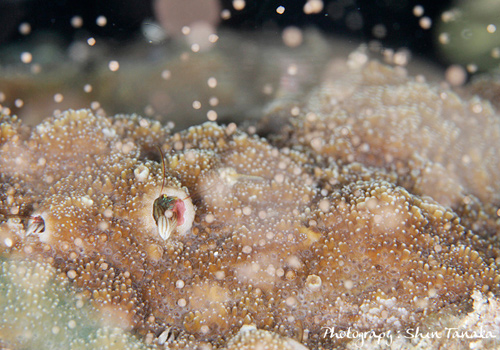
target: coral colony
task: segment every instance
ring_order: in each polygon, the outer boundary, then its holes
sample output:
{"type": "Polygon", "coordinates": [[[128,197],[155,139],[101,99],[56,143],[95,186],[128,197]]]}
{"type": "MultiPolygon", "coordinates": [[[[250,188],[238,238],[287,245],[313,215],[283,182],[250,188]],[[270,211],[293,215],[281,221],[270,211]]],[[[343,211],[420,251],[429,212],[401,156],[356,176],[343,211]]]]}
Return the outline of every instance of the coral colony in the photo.
{"type": "Polygon", "coordinates": [[[0,304],[3,308],[0,345],[6,348],[45,348],[167,349],[324,349],[359,345],[360,335],[364,345],[390,346],[389,341],[408,346],[417,338],[433,338],[429,346],[440,347],[445,340],[459,346],[491,346],[499,343],[498,302],[500,257],[498,207],[500,203],[500,118],[490,103],[476,98],[464,100],[448,89],[406,76],[405,69],[388,67],[374,61],[334,60],[316,89],[299,100],[278,99],[271,103],[258,127],[268,138],[249,135],[232,124],[226,126],[208,122],[176,133],[162,123],[135,115],[102,116],[87,110],[67,110],[31,128],[14,116],[2,115],[0,127],[0,243],[1,253],[0,304]]]}

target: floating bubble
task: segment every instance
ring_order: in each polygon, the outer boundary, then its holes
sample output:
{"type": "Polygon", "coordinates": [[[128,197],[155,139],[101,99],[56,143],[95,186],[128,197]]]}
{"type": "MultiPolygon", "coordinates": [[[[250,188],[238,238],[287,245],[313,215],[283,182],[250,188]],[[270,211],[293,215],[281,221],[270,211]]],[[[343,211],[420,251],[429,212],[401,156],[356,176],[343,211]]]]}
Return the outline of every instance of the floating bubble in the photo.
{"type": "Polygon", "coordinates": [[[31,31],[31,25],[29,23],[25,22],[24,22],[19,25],[19,29],[20,34],[24,35],[28,35],[31,31]]]}
{"type": "Polygon", "coordinates": [[[72,27],[77,28],[81,28],[83,24],[83,20],[82,17],[78,16],[73,16],[70,21],[72,27]]]}
{"type": "Polygon", "coordinates": [[[417,17],[421,17],[424,13],[424,7],[420,5],[416,5],[413,9],[413,15],[417,17]]]}
{"type": "Polygon", "coordinates": [[[285,45],[289,47],[297,47],[301,45],[303,41],[303,36],[302,31],[300,28],[291,26],[286,28],[285,28],[282,33],[282,39],[285,45]]]}
{"type": "Polygon", "coordinates": [[[101,27],[102,27],[106,26],[107,22],[107,18],[106,17],[101,15],[102,16],[98,16],[96,20],[96,24],[101,27]]]}
{"type": "Polygon", "coordinates": [[[33,58],[31,53],[29,52],[23,52],[20,56],[21,61],[26,64],[31,63],[33,58]]]}
{"type": "Polygon", "coordinates": [[[244,9],[246,5],[246,4],[245,0],[233,0],[232,4],[234,9],[238,11],[240,11],[244,9]]]}
{"type": "Polygon", "coordinates": [[[118,70],[119,68],[119,62],[115,60],[113,60],[109,62],[108,66],[110,70],[114,72],[118,70]]]}
{"type": "Polygon", "coordinates": [[[452,86],[460,86],[464,84],[467,78],[467,73],[465,69],[461,66],[456,64],[448,67],[445,72],[445,78],[448,83],[452,86]]]}

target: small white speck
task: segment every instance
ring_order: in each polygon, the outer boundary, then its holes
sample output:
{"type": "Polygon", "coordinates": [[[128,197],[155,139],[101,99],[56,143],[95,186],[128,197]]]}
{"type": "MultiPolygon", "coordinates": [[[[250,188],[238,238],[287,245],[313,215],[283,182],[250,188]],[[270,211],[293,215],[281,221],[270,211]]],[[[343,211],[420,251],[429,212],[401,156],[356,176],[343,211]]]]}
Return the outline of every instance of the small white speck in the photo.
{"type": "Polygon", "coordinates": [[[221,17],[223,20],[227,20],[231,18],[231,12],[227,9],[225,9],[221,11],[221,17]]]}
{"type": "Polygon", "coordinates": [[[31,53],[29,52],[23,52],[20,57],[21,61],[26,64],[32,62],[32,58],[33,58],[31,53]]]}
{"type": "Polygon", "coordinates": [[[195,43],[191,45],[191,50],[196,53],[197,52],[201,51],[200,50],[200,45],[196,43],[195,43]]]}
{"type": "Polygon", "coordinates": [[[57,104],[58,103],[62,102],[64,98],[62,94],[60,93],[56,93],[54,96],[54,100],[57,104]]]}
{"type": "Polygon", "coordinates": [[[24,103],[24,101],[23,100],[18,98],[18,99],[15,100],[14,103],[17,108],[19,108],[23,107],[24,103]]]}
{"type": "Polygon", "coordinates": [[[218,105],[219,103],[219,99],[216,97],[211,97],[209,100],[209,102],[210,106],[214,107],[218,105]]]}
{"type": "Polygon", "coordinates": [[[420,5],[415,5],[413,9],[413,15],[417,17],[421,17],[424,13],[424,7],[420,5]]]}
{"type": "Polygon", "coordinates": [[[196,100],[194,102],[193,100],[192,107],[197,110],[201,108],[201,102],[196,100]]]}
{"type": "Polygon", "coordinates": [[[207,119],[210,121],[216,121],[218,116],[216,111],[212,110],[209,110],[207,113],[207,119]]]}
{"type": "Polygon", "coordinates": [[[207,82],[209,87],[211,88],[215,88],[217,85],[217,79],[213,77],[210,77],[207,82]]]}
{"type": "Polygon", "coordinates": [[[162,79],[166,80],[170,79],[171,76],[171,72],[168,70],[163,70],[161,74],[162,79]]]}
{"type": "Polygon", "coordinates": [[[232,3],[234,9],[238,11],[240,11],[244,9],[246,5],[246,4],[245,0],[233,0],[232,3]]]}
{"type": "Polygon", "coordinates": [[[83,21],[82,17],[78,16],[73,16],[71,19],[71,23],[72,27],[77,28],[78,28],[82,27],[83,23],[83,21]]]}
{"type": "Polygon", "coordinates": [[[421,17],[420,21],[419,19],[419,24],[422,29],[430,29],[432,25],[432,21],[430,17],[424,16],[425,17],[421,17]]]}
{"type": "Polygon", "coordinates": [[[102,16],[97,17],[96,22],[97,25],[101,27],[104,27],[107,23],[107,19],[106,17],[101,15],[102,16]]]}
{"type": "Polygon", "coordinates": [[[316,14],[322,11],[324,6],[323,1],[321,0],[308,0],[304,6],[303,8],[303,12],[306,14],[316,14]]]}
{"type": "Polygon", "coordinates": [[[120,66],[119,67],[119,62],[115,60],[113,60],[109,62],[108,67],[110,70],[114,72],[118,70],[120,66]]]}
{"type": "Polygon", "coordinates": [[[24,22],[20,24],[18,29],[20,33],[20,34],[24,35],[28,35],[31,31],[31,25],[29,23],[25,22],[24,22]]]}

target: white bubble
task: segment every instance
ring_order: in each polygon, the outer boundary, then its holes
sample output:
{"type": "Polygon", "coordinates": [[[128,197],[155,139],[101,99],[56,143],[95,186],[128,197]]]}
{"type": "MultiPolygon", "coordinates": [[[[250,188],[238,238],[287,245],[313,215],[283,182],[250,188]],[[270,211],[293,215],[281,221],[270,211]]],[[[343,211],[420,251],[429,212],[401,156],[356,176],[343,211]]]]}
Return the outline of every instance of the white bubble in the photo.
{"type": "Polygon", "coordinates": [[[221,17],[223,20],[227,20],[231,18],[231,12],[227,9],[225,9],[221,11],[221,17]]]}
{"type": "Polygon", "coordinates": [[[201,108],[201,102],[196,100],[194,102],[193,100],[192,107],[197,110],[201,108]]]}
{"type": "Polygon", "coordinates": [[[191,50],[196,53],[197,52],[201,51],[200,50],[200,45],[196,43],[195,43],[191,45],[191,50]]]}
{"type": "Polygon", "coordinates": [[[101,15],[102,16],[98,16],[96,20],[96,24],[101,27],[104,27],[107,23],[107,19],[106,17],[101,15]]]}
{"type": "Polygon", "coordinates": [[[58,103],[62,102],[64,98],[62,94],[60,93],[56,93],[54,96],[54,100],[57,104],[58,103]]]}
{"type": "Polygon", "coordinates": [[[425,17],[421,17],[420,21],[419,19],[419,24],[422,29],[430,29],[432,25],[432,21],[430,17],[424,16],[425,17]]]}
{"type": "Polygon", "coordinates": [[[297,74],[298,70],[298,68],[296,64],[290,64],[287,69],[287,72],[288,74],[293,76],[297,74]]]}
{"type": "Polygon", "coordinates": [[[214,107],[218,105],[219,104],[219,100],[218,98],[214,96],[209,99],[209,102],[210,106],[214,107]]]}
{"type": "Polygon", "coordinates": [[[162,79],[167,80],[171,77],[171,72],[169,70],[166,70],[162,71],[161,75],[162,79]]]}
{"type": "Polygon", "coordinates": [[[416,5],[413,9],[413,15],[417,17],[421,17],[424,13],[424,7],[420,5],[416,5]]]}
{"type": "Polygon", "coordinates": [[[73,16],[70,21],[72,26],[72,27],[77,28],[81,28],[83,24],[83,20],[82,17],[78,16],[73,16]]]}
{"type": "Polygon", "coordinates": [[[207,117],[209,121],[216,121],[218,116],[217,117],[217,113],[213,110],[209,110],[207,113],[207,117]]]}
{"type": "Polygon", "coordinates": [[[305,14],[315,14],[320,13],[323,9],[324,5],[322,0],[308,0],[305,5],[304,4],[303,10],[305,14]]]}
{"type": "Polygon", "coordinates": [[[475,64],[471,63],[472,64],[468,64],[466,68],[468,73],[472,74],[477,72],[478,68],[479,67],[475,64]]]}
{"type": "Polygon", "coordinates": [[[207,82],[209,87],[211,88],[215,88],[217,85],[217,79],[213,77],[210,77],[207,82]]]}
{"type": "Polygon", "coordinates": [[[460,86],[464,84],[467,78],[467,73],[465,69],[461,66],[459,65],[451,65],[446,69],[445,74],[445,78],[448,83],[452,86],[460,86]]]}
{"type": "Polygon", "coordinates": [[[13,246],[13,242],[12,239],[8,238],[6,238],[4,239],[4,243],[7,247],[11,247],[13,246]]]}
{"type": "Polygon", "coordinates": [[[244,9],[246,5],[246,4],[245,0],[233,0],[232,3],[234,9],[238,11],[240,11],[244,9]]]}
{"type": "Polygon", "coordinates": [[[208,37],[210,43],[214,43],[218,41],[219,37],[217,34],[210,34],[208,37]]]}
{"type": "Polygon", "coordinates": [[[297,47],[301,45],[303,41],[303,36],[302,31],[300,28],[291,26],[286,28],[285,28],[282,33],[282,39],[285,45],[289,47],[297,47]]]}
{"type": "Polygon", "coordinates": [[[32,58],[33,58],[31,53],[29,52],[23,52],[20,56],[21,61],[26,64],[32,62],[32,58]]]}
{"type": "Polygon", "coordinates": [[[281,15],[282,14],[285,12],[285,7],[283,6],[279,6],[278,8],[277,6],[276,12],[281,15]]]}
{"type": "Polygon", "coordinates": [[[31,31],[31,25],[29,23],[25,22],[24,22],[20,24],[18,29],[21,34],[24,35],[28,35],[31,31]]]}
{"type": "Polygon", "coordinates": [[[439,42],[444,45],[449,43],[450,41],[450,37],[448,33],[440,33],[438,37],[439,42]]]}
{"type": "Polygon", "coordinates": [[[114,72],[118,70],[120,66],[119,67],[119,62],[115,60],[113,60],[108,63],[108,65],[109,69],[114,72]]]}

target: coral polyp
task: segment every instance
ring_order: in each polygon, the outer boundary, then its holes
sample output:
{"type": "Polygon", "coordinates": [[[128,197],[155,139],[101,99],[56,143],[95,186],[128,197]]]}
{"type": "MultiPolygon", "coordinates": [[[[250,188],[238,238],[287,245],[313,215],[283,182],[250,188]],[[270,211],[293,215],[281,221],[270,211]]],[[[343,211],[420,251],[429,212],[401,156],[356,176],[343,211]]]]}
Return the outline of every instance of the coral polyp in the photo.
{"type": "MultiPolygon", "coordinates": [[[[456,319],[471,309],[470,297],[495,302],[500,283],[499,266],[500,258],[498,210],[500,193],[496,150],[500,149],[500,120],[490,104],[479,100],[463,101],[450,90],[414,81],[397,70],[372,62],[358,67],[334,63],[323,84],[302,101],[277,101],[261,125],[274,132],[266,139],[250,135],[234,127],[207,123],[175,133],[155,122],[136,116],[99,117],[88,110],[63,112],[30,129],[13,117],[3,117],[0,127],[0,206],[6,210],[41,219],[36,226],[0,216],[1,257],[36,261],[49,265],[84,299],[150,346],[173,349],[258,349],[327,349],[337,346],[353,346],[346,337],[324,337],[324,327],[356,331],[395,332],[418,326],[429,326],[444,314],[456,319]],[[166,168],[153,155],[156,145],[166,151],[166,168]],[[197,196],[195,209],[190,194],[197,196]],[[489,127],[479,128],[479,120],[489,127]]],[[[16,346],[16,339],[8,338],[6,346],[16,346]]]]}

